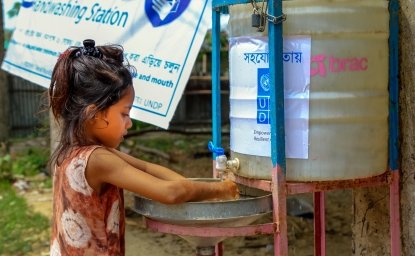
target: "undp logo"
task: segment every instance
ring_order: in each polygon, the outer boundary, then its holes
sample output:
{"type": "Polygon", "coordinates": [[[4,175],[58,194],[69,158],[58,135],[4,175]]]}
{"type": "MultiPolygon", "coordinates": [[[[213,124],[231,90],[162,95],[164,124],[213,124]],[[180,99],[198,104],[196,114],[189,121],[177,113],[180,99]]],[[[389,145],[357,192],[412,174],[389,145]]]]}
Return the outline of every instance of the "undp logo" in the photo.
{"type": "Polygon", "coordinates": [[[269,68],[258,68],[257,71],[257,89],[258,87],[257,95],[260,96],[269,96],[270,94],[270,85],[271,87],[270,81],[270,77],[269,68]]]}
{"type": "Polygon", "coordinates": [[[270,80],[269,73],[265,74],[263,74],[260,78],[260,85],[264,91],[264,92],[268,92],[270,89],[270,80]]]}
{"type": "Polygon", "coordinates": [[[154,28],[165,25],[173,21],[179,17],[185,10],[188,6],[191,0],[145,0],[145,10],[146,14],[154,28]]]}

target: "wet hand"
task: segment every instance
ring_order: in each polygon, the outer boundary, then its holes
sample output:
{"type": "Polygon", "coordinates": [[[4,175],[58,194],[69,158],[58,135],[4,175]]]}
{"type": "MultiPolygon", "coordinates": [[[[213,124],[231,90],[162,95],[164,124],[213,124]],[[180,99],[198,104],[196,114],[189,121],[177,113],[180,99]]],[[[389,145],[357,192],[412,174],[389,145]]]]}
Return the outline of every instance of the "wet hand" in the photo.
{"type": "Polygon", "coordinates": [[[221,182],[224,187],[224,192],[221,197],[222,200],[234,200],[239,199],[240,193],[237,184],[230,180],[226,179],[225,180],[221,182]]]}

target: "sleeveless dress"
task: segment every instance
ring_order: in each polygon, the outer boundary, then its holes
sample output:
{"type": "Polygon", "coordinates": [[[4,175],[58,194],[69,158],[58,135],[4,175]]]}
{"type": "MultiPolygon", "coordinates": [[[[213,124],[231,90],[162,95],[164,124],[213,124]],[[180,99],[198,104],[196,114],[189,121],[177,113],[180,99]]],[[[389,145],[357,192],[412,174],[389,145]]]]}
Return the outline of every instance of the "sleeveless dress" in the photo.
{"type": "Polygon", "coordinates": [[[125,255],[125,250],[124,236],[125,230],[125,223],[123,190],[110,184],[108,184],[99,196],[88,184],[85,177],[85,171],[90,154],[100,146],[87,146],[73,150],[69,157],[59,166],[55,166],[55,170],[53,176],[53,211],[50,256],[63,255],[68,256],[87,255],[102,256],[125,255]]]}

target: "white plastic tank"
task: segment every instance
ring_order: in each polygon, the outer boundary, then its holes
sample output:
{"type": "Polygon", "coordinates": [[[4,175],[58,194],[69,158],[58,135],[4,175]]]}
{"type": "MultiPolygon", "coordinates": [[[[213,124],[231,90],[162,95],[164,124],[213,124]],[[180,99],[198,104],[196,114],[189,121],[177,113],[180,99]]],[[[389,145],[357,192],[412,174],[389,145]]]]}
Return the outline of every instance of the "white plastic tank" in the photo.
{"type": "MultiPolygon", "coordinates": [[[[299,156],[287,156],[286,169],[286,177],[288,181],[314,181],[351,179],[369,177],[381,174],[387,170],[388,152],[388,52],[389,21],[388,2],[377,0],[353,1],[331,0],[292,0],[283,2],[283,13],[287,15],[283,25],[284,39],[301,36],[310,39],[309,70],[300,75],[310,80],[306,84],[307,94],[302,99],[303,104],[297,105],[297,111],[304,111],[300,114],[303,124],[298,127],[302,131],[291,136],[296,140],[302,136],[302,146],[289,145],[292,141],[287,139],[286,148],[300,152],[299,156]]],[[[229,68],[230,86],[231,157],[240,159],[238,175],[259,179],[271,179],[272,163],[270,159],[270,148],[269,135],[266,131],[251,142],[259,124],[259,75],[263,67],[249,69],[240,68],[242,60],[234,57],[243,55],[248,52],[267,52],[267,31],[259,32],[251,26],[252,4],[229,6],[230,64],[229,68]],[[255,148],[264,147],[269,154],[257,154],[255,148]],[[255,146],[259,137],[263,144],[255,146]]],[[[266,55],[257,55],[257,61],[265,64],[266,55]]],[[[287,74],[284,65],[284,78],[295,75],[287,74]]],[[[262,6],[262,2],[257,2],[257,6],[262,6]]]]}

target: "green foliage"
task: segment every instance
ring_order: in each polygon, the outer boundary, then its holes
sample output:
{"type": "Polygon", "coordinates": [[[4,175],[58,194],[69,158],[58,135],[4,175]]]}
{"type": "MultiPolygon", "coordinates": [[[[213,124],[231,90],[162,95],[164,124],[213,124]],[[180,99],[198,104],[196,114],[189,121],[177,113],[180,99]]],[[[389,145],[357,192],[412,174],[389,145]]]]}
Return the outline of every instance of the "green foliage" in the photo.
{"type": "Polygon", "coordinates": [[[45,217],[39,214],[36,214],[29,210],[29,209],[24,198],[17,196],[10,183],[4,181],[0,181],[0,255],[24,255],[31,251],[35,247],[40,246],[44,246],[44,241],[48,236],[49,224],[49,220],[45,217]]]}
{"type": "Polygon", "coordinates": [[[38,148],[30,148],[21,153],[13,158],[10,154],[5,154],[4,156],[0,156],[0,179],[5,180],[13,180],[17,176],[32,176],[37,174],[46,170],[49,156],[49,150],[42,149],[38,148]]]}
{"type": "Polygon", "coordinates": [[[144,140],[140,141],[140,144],[149,148],[153,148],[159,150],[163,152],[170,152],[175,149],[176,150],[183,150],[186,145],[185,143],[179,145],[181,146],[176,146],[177,142],[176,142],[175,138],[169,137],[171,138],[160,137],[156,137],[149,140],[144,140]]]}
{"type": "Polygon", "coordinates": [[[49,156],[49,151],[47,150],[35,148],[29,148],[26,153],[16,158],[16,161],[13,161],[12,169],[12,173],[19,175],[30,176],[35,175],[42,171],[45,171],[47,164],[49,156]]]}
{"type": "Polygon", "coordinates": [[[47,179],[41,183],[40,183],[39,187],[42,188],[52,188],[52,178],[49,178],[47,179]]]}
{"type": "MultiPolygon", "coordinates": [[[[211,52],[212,46],[212,32],[210,29],[206,34],[204,41],[201,48],[201,53],[207,52],[211,52]]],[[[219,42],[220,40],[220,48],[223,49],[228,49],[228,36],[225,32],[221,32],[220,35],[219,42]]]]}
{"type": "Polygon", "coordinates": [[[3,150],[3,153],[0,152],[0,255],[30,255],[32,251],[47,250],[50,233],[49,219],[41,214],[35,213],[29,208],[24,197],[19,196],[12,185],[15,180],[22,179],[29,180],[30,187],[47,188],[51,188],[51,178],[44,176],[33,176],[45,171],[49,157],[49,149],[39,146],[32,146],[26,149],[25,143],[20,143],[23,141],[14,140],[13,147],[3,150]]]}
{"type": "Polygon", "coordinates": [[[152,136],[143,136],[138,138],[134,138],[136,144],[146,147],[156,149],[163,152],[169,153],[188,152],[195,152],[207,150],[207,144],[210,139],[210,135],[181,135],[177,134],[173,135],[166,133],[168,134],[159,134],[152,136]]]}
{"type": "Polygon", "coordinates": [[[12,177],[11,171],[12,167],[12,163],[11,159],[10,154],[7,154],[3,156],[0,156],[0,180],[11,180],[13,176],[12,177]]]}
{"type": "Polygon", "coordinates": [[[155,126],[151,124],[137,120],[133,119],[131,119],[132,121],[132,127],[129,129],[133,131],[139,131],[137,130],[144,129],[155,128],[155,126]]]}

